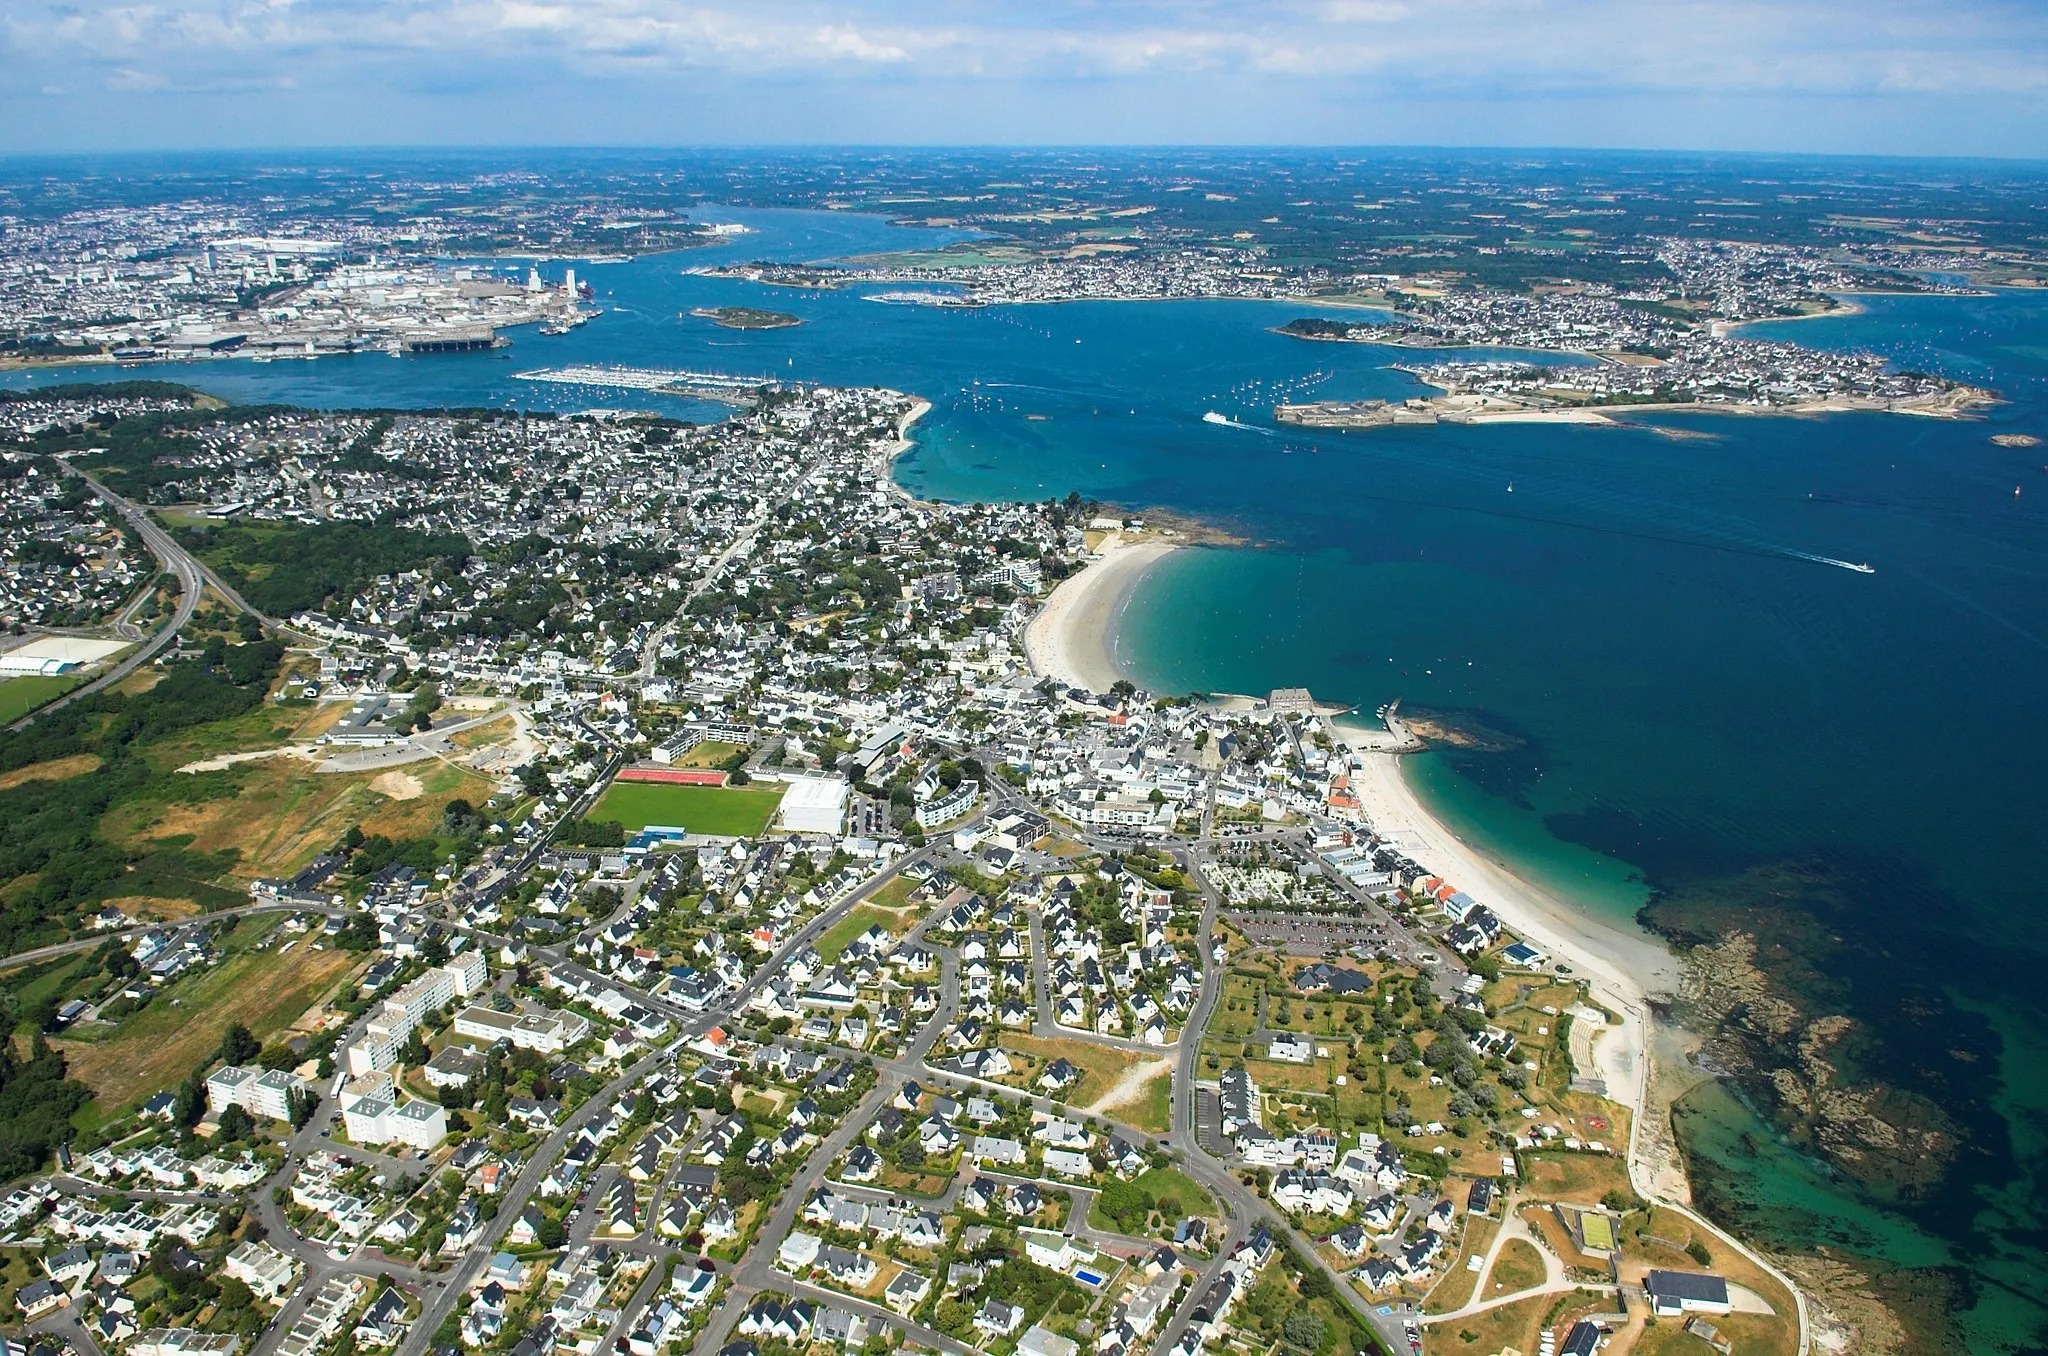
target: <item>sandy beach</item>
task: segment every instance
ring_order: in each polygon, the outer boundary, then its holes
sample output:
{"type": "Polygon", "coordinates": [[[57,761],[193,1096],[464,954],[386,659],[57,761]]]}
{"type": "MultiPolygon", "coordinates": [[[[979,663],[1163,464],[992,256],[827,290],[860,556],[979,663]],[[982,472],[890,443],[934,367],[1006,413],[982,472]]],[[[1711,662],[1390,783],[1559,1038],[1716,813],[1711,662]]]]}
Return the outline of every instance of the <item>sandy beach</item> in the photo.
{"type": "Polygon", "coordinates": [[[914,403],[897,421],[895,441],[881,452],[878,469],[878,477],[882,485],[909,503],[916,504],[921,502],[896,480],[892,470],[895,460],[915,446],[911,433],[912,427],[933,409],[931,401],[916,397],[914,403]]]}
{"type": "Polygon", "coordinates": [[[1025,650],[1033,673],[1093,692],[1105,692],[1122,676],[1115,665],[1112,649],[1115,624],[1147,568],[1180,547],[1180,543],[1150,536],[1135,539],[1113,532],[1104,539],[1093,560],[1080,571],[1060,582],[1025,632],[1025,650]]]}

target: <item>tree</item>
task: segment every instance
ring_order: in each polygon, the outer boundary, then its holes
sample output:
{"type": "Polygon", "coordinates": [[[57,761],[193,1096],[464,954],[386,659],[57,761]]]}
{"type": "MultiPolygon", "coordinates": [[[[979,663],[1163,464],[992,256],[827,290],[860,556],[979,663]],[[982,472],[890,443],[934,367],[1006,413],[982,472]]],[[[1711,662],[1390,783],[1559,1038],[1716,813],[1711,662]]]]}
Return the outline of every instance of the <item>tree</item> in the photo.
{"type": "Polygon", "coordinates": [[[197,1123],[204,1114],[206,1107],[204,1083],[198,1071],[194,1071],[181,1084],[174,1099],[173,1120],[176,1125],[187,1128],[197,1123]]]}
{"type": "Polygon", "coordinates": [[[1134,1183],[1117,1180],[1109,1182],[1102,1190],[1098,1202],[1104,1214],[1127,1232],[1133,1232],[1142,1226],[1153,1202],[1147,1192],[1134,1183]]]}
{"type": "Polygon", "coordinates": [[[228,1065],[241,1065],[253,1061],[261,1052],[261,1045],[245,1025],[234,1022],[224,1032],[216,1054],[217,1059],[228,1065]]]}
{"type": "Polygon", "coordinates": [[[287,1096],[287,1107],[290,1122],[295,1130],[304,1128],[311,1120],[320,1103],[320,1096],[311,1089],[291,1089],[287,1096]]]}
{"type": "Polygon", "coordinates": [[[254,1122],[246,1110],[237,1104],[231,1104],[221,1112],[219,1120],[219,1139],[223,1142],[241,1141],[250,1138],[255,1130],[254,1122]]]}
{"type": "Polygon", "coordinates": [[[537,1241],[545,1248],[559,1248],[564,1242],[567,1235],[561,1221],[549,1216],[543,1216],[536,1232],[537,1241]]]}
{"type": "Polygon", "coordinates": [[[1319,1349],[1327,1334],[1327,1327],[1320,1318],[1307,1310],[1297,1310],[1287,1316],[1282,1326],[1282,1335],[1289,1344],[1311,1352],[1319,1349]]]}

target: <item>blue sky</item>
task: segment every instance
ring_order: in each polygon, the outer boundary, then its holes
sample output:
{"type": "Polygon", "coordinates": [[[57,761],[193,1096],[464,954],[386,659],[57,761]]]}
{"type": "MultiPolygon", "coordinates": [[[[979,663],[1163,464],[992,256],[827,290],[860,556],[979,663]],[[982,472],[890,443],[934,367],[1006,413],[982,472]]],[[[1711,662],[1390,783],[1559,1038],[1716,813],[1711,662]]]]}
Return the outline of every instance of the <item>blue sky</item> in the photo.
{"type": "Polygon", "coordinates": [[[6,0],[0,7],[0,152],[320,145],[1052,144],[1172,143],[1540,145],[2048,157],[2048,0],[1006,0],[98,0],[6,0]]]}

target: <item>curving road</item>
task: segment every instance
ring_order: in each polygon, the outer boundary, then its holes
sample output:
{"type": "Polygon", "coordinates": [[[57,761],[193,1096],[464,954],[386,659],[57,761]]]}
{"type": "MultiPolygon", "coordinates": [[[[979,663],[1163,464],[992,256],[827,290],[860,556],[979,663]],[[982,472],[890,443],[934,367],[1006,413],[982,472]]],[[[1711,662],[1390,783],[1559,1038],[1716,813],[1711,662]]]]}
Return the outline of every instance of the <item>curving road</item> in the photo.
{"type": "Polygon", "coordinates": [[[159,561],[161,570],[177,575],[181,596],[170,620],[151,638],[100,677],[43,706],[7,727],[13,731],[24,728],[40,715],[53,712],[114,685],[161,652],[190,620],[202,595],[202,568],[140,509],[77,468],[58,459],[66,471],[84,481],[102,501],[125,517],[159,561]]]}

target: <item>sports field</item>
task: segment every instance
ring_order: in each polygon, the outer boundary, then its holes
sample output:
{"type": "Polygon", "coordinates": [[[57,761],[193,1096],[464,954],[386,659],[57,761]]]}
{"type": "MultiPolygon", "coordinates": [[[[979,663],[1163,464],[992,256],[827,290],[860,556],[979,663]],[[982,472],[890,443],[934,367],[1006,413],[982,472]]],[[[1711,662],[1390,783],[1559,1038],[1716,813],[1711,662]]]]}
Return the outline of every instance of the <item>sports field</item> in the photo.
{"type": "Polygon", "coordinates": [[[678,826],[697,834],[750,837],[761,833],[776,811],[786,788],[780,785],[771,787],[718,788],[650,783],[616,783],[607,790],[587,816],[596,821],[619,820],[629,833],[653,825],[678,826]]]}
{"type": "Polygon", "coordinates": [[[9,723],[77,686],[84,680],[82,675],[68,674],[55,676],[29,675],[10,678],[0,682],[0,722],[9,723]]]}

